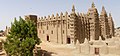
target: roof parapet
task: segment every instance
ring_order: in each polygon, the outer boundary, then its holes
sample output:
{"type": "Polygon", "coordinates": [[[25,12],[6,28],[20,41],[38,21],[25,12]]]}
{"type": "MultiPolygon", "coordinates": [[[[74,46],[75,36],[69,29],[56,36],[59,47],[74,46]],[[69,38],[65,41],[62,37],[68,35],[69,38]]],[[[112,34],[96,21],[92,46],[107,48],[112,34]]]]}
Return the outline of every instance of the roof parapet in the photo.
{"type": "Polygon", "coordinates": [[[60,14],[56,13],[56,17],[60,16],[58,15],[60,14]]]}
{"type": "Polygon", "coordinates": [[[66,10],[65,15],[68,15],[68,12],[66,10]]]}
{"type": "Polygon", "coordinates": [[[88,41],[87,38],[85,38],[84,43],[87,44],[90,42],[88,41]]]}
{"type": "Polygon", "coordinates": [[[64,14],[61,12],[60,15],[61,16],[64,14]]]}
{"type": "Polygon", "coordinates": [[[54,16],[54,14],[52,14],[51,18],[55,17],[54,16]]]}

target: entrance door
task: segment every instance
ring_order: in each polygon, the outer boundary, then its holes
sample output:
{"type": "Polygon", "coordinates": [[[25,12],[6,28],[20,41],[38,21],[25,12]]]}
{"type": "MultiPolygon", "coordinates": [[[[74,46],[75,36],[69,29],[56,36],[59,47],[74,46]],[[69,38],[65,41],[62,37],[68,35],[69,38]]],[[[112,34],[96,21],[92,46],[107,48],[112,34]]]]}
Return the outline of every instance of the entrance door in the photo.
{"type": "Polygon", "coordinates": [[[70,40],[71,42],[70,38],[67,38],[67,44],[70,44],[70,40]]]}
{"type": "Polygon", "coordinates": [[[99,53],[99,48],[95,48],[95,54],[98,55],[99,53]]]}
{"type": "Polygon", "coordinates": [[[47,41],[49,41],[49,36],[47,34],[47,41]]]}

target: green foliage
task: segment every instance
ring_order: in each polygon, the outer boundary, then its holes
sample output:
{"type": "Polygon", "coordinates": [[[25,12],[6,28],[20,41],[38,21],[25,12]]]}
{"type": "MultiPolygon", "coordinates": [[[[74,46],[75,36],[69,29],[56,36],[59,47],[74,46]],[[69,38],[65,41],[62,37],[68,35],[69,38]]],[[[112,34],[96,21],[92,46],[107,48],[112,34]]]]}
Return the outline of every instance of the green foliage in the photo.
{"type": "Polygon", "coordinates": [[[0,33],[5,32],[2,30],[0,30],[0,33]]]}
{"type": "Polygon", "coordinates": [[[23,20],[20,16],[20,18],[18,22],[15,17],[14,23],[12,23],[10,31],[8,37],[7,35],[7,39],[5,43],[4,42],[4,47],[6,51],[9,56],[33,56],[33,51],[35,44],[39,44],[40,42],[40,40],[37,36],[37,29],[35,25],[32,21],[28,20],[27,21],[23,20]]]}

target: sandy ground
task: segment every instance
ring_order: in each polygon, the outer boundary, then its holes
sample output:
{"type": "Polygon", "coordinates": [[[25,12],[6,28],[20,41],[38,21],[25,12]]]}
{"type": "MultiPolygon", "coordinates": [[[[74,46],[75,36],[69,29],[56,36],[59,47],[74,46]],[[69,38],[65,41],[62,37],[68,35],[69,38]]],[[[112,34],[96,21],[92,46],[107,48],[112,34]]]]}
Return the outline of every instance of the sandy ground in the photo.
{"type": "Polygon", "coordinates": [[[40,46],[42,50],[47,50],[45,51],[51,52],[51,56],[120,56],[120,55],[114,55],[110,54],[106,55],[100,54],[102,55],[95,55],[85,54],[81,54],[79,53],[74,45],[70,44],[65,45],[61,44],[53,43],[47,42],[43,42],[38,46],[40,46]]]}
{"type": "Polygon", "coordinates": [[[94,55],[89,55],[85,54],[87,55],[83,54],[79,54],[78,51],[77,51],[75,46],[71,44],[64,45],[53,43],[47,42],[43,42],[39,45],[42,47],[40,48],[49,52],[50,52],[54,53],[50,55],[53,56],[92,56],[94,55]]]}
{"type": "Polygon", "coordinates": [[[42,47],[40,48],[49,52],[52,52],[53,53],[52,56],[74,56],[72,52],[74,49],[75,51],[75,47],[72,45],[60,45],[60,44],[45,42],[47,43],[43,42],[39,45],[42,47]]]}

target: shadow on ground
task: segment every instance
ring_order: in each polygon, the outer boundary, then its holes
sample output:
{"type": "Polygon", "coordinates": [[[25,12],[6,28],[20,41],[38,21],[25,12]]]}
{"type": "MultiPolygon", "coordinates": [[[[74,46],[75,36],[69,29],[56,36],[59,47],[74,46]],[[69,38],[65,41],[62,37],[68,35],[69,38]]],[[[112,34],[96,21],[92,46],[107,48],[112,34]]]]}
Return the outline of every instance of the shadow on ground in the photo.
{"type": "Polygon", "coordinates": [[[45,50],[38,50],[40,51],[36,51],[39,52],[34,56],[52,56],[52,54],[57,54],[53,52],[49,52],[45,50]]]}

